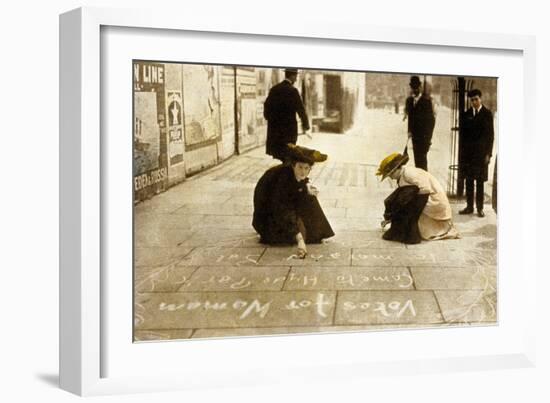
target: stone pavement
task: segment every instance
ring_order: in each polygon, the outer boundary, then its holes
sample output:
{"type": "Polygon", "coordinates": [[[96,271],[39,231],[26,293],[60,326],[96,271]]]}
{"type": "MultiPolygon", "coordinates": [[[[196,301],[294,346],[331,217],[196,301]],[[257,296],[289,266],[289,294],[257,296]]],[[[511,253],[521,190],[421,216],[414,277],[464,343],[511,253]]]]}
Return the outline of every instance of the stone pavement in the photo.
{"type": "MultiPolygon", "coordinates": [[[[298,143],[317,148],[329,154],[329,161],[314,166],[310,179],[320,188],[319,200],[336,234],[324,244],[308,246],[309,255],[305,260],[295,259],[295,247],[269,247],[259,244],[257,235],[251,226],[253,188],[263,171],[276,163],[261,148],[229,160],[172,188],[165,192],[135,206],[135,341],[312,332],[331,332],[413,327],[434,327],[496,323],[496,215],[487,204],[485,218],[457,215],[464,202],[452,201],[456,226],[462,235],[461,239],[406,245],[382,240],[380,225],[383,209],[383,200],[393,189],[390,181],[380,183],[374,174],[379,160],[390,152],[403,150],[405,123],[397,116],[377,109],[367,113],[368,124],[344,134],[313,133],[312,138],[301,136],[298,143]]],[[[429,157],[430,169],[445,183],[448,163],[448,125],[440,115],[429,157]]]]}

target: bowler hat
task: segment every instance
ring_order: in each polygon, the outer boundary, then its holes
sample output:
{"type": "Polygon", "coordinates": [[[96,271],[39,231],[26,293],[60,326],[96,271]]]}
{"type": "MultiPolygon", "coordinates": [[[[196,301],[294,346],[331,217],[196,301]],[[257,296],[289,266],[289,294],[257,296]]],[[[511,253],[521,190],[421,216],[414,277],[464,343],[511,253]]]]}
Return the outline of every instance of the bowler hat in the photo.
{"type": "Polygon", "coordinates": [[[286,68],[284,69],[285,73],[299,74],[298,73],[298,69],[294,68],[286,68]]]}
{"type": "Polygon", "coordinates": [[[418,76],[411,76],[409,85],[413,88],[418,88],[421,86],[421,82],[418,76]]]}
{"type": "Polygon", "coordinates": [[[317,150],[311,149],[301,146],[290,143],[287,144],[290,160],[298,162],[304,162],[312,165],[316,162],[322,162],[327,160],[328,156],[324,154],[317,150]]]}
{"type": "Polygon", "coordinates": [[[379,177],[381,174],[383,180],[400,167],[406,164],[409,160],[409,155],[403,155],[399,153],[392,153],[381,161],[380,165],[376,173],[379,177]]]}

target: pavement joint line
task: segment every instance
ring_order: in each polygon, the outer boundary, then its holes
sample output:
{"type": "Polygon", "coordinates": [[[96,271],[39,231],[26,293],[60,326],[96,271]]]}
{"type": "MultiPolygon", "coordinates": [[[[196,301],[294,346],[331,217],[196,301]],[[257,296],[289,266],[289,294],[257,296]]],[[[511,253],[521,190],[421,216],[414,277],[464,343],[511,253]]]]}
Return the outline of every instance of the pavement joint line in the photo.
{"type": "Polygon", "coordinates": [[[189,252],[183,256],[178,260],[171,265],[176,266],[180,263],[196,249],[196,247],[191,247],[189,252]]]}
{"type": "Polygon", "coordinates": [[[335,325],[336,323],[336,314],[338,306],[339,296],[340,291],[338,290],[336,290],[335,298],[334,302],[334,306],[332,318],[332,324],[335,325]]]}
{"type": "MultiPolygon", "coordinates": [[[[359,329],[349,329],[349,331],[374,330],[385,330],[386,327],[394,325],[402,326],[396,328],[386,329],[389,331],[399,330],[403,329],[412,330],[416,329],[421,330],[427,327],[432,327],[436,329],[454,326],[474,326],[478,325],[483,326],[494,326],[497,324],[493,322],[482,322],[472,322],[450,323],[439,322],[423,323],[418,324],[416,323],[358,324],[343,324],[323,325],[320,327],[334,327],[349,328],[351,327],[359,329]],[[416,328],[421,324],[422,328],[416,328]]],[[[139,329],[138,332],[142,331],[147,332],[157,331],[161,332],[172,331],[192,331],[193,334],[200,330],[243,330],[256,329],[289,328],[302,328],[306,327],[311,328],[320,328],[316,325],[300,325],[290,324],[288,325],[280,325],[275,326],[267,325],[261,325],[253,327],[226,327],[222,326],[214,328],[169,328],[161,329],[157,328],[139,329]]],[[[275,336],[280,335],[286,335],[283,333],[276,333],[275,336]]],[[[219,336],[222,337],[235,337],[233,336],[219,336]]]]}
{"type": "Polygon", "coordinates": [[[431,290],[432,293],[436,302],[438,308],[440,312],[441,317],[444,323],[454,323],[452,322],[448,322],[445,317],[442,310],[441,305],[437,297],[435,290],[431,290]]]}
{"type": "Polygon", "coordinates": [[[413,281],[412,287],[413,285],[413,290],[418,290],[418,289],[416,285],[416,281],[413,275],[411,268],[411,266],[406,266],[407,270],[408,271],[410,276],[413,281]]]}
{"type": "Polygon", "coordinates": [[[264,247],[264,249],[256,261],[256,265],[260,264],[259,263],[259,262],[266,252],[268,248],[266,247],[264,247]]]}
{"type": "Polygon", "coordinates": [[[196,267],[189,276],[189,278],[184,281],[176,291],[176,292],[180,292],[180,291],[186,284],[187,283],[191,280],[197,271],[202,267],[205,267],[200,265],[196,267]]]}
{"type": "Polygon", "coordinates": [[[288,280],[293,267],[291,266],[290,265],[286,275],[285,279],[280,290],[281,291],[285,291],[285,287],[288,280]]]}
{"type": "Polygon", "coordinates": [[[418,290],[398,288],[394,289],[323,289],[291,290],[242,290],[244,289],[236,290],[222,290],[224,291],[216,290],[210,291],[206,290],[196,291],[183,291],[179,292],[175,291],[169,292],[154,292],[148,291],[142,292],[138,292],[139,295],[145,296],[149,294],[170,294],[180,296],[187,294],[227,294],[244,293],[242,294],[265,293],[277,294],[286,293],[294,293],[298,292],[303,293],[309,293],[314,294],[320,291],[337,293],[338,292],[361,292],[366,293],[386,291],[393,293],[411,293],[415,294],[426,293],[432,293],[435,291],[482,291],[478,289],[452,290],[444,289],[446,290],[418,290]]]}

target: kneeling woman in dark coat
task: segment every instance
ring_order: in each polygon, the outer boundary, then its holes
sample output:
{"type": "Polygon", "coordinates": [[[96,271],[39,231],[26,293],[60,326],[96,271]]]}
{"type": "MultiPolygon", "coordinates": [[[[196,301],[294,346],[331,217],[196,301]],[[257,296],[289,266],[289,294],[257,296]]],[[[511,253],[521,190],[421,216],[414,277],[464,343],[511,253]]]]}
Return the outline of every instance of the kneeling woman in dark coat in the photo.
{"type": "Polygon", "coordinates": [[[268,169],[259,180],[254,190],[254,212],[252,225],[260,235],[262,243],[271,244],[298,244],[298,257],[303,258],[307,255],[306,243],[320,243],[323,239],[332,237],[334,233],[317,199],[318,190],[309,183],[308,176],[314,163],[326,160],[327,156],[315,150],[289,144],[290,165],[282,164],[268,169]]]}

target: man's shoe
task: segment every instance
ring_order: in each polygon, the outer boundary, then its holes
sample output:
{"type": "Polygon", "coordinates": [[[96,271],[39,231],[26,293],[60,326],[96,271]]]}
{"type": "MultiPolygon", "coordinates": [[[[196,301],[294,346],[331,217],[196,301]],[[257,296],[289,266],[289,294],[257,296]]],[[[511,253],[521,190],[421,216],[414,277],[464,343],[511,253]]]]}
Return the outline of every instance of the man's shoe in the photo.
{"type": "Polygon", "coordinates": [[[477,212],[477,216],[480,217],[485,217],[485,215],[483,211],[484,210],[478,210],[477,212]]]}
{"type": "Polygon", "coordinates": [[[468,207],[464,208],[465,209],[459,211],[460,216],[461,215],[472,214],[473,212],[473,208],[468,207]]]}

